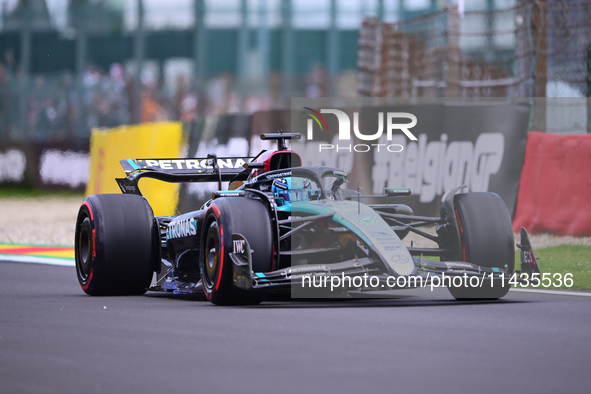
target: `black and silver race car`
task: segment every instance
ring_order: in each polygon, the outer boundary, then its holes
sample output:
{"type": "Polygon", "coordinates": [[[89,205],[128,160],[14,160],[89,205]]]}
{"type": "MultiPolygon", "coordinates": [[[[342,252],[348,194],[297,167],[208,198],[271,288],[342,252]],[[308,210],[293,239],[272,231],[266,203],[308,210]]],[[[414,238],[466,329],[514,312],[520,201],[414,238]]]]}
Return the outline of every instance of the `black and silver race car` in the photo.
{"type": "MultiPolygon", "coordinates": [[[[442,197],[439,217],[417,216],[408,205],[390,202],[398,197],[410,195],[409,188],[386,188],[383,195],[361,195],[358,190],[345,189],[348,174],[336,168],[302,166],[301,158],[285,146],[285,139],[299,138],[299,134],[262,134],[262,139],[277,140],[278,150],[261,152],[256,158],[218,158],[214,153],[203,159],[151,159],[122,160],[121,164],[127,176],[117,180],[123,194],[101,194],[88,196],[81,205],[76,222],[75,247],[76,272],[82,289],[89,295],[140,295],[148,290],[188,294],[204,294],[214,305],[258,304],[269,294],[291,292],[292,296],[353,296],[368,292],[444,284],[456,299],[499,299],[508,293],[511,279],[519,281],[521,272],[515,270],[515,248],[510,216],[503,201],[495,193],[459,193],[465,186],[454,187],[442,197]],[[170,182],[217,182],[219,190],[198,210],[172,217],[155,217],[148,202],[141,194],[138,183],[144,177],[170,182]],[[408,247],[401,240],[411,232],[431,240],[437,247],[408,247]],[[222,190],[223,182],[229,182],[228,190],[222,190]],[[424,231],[428,227],[437,229],[435,233],[424,231]],[[364,203],[381,198],[381,203],[364,203]],[[335,288],[335,278],[339,278],[339,286],[335,288]]],[[[526,232],[522,228],[522,270],[524,274],[539,272],[526,232]]]]}

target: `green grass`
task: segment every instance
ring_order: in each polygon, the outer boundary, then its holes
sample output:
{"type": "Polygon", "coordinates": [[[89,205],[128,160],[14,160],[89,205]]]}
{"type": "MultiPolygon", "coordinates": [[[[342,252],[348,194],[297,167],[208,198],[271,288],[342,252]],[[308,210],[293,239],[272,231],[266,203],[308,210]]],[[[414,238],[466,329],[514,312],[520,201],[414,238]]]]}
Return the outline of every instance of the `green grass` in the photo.
{"type": "Polygon", "coordinates": [[[31,187],[23,186],[0,186],[0,198],[31,198],[54,197],[71,197],[84,198],[84,191],[78,191],[54,190],[40,189],[31,187]]]}
{"type": "MultiPolygon", "coordinates": [[[[529,288],[552,289],[591,290],[591,246],[575,245],[563,245],[559,246],[545,248],[534,250],[542,274],[547,273],[551,274],[552,282],[557,282],[553,274],[560,274],[564,282],[564,275],[568,273],[572,274],[573,284],[572,288],[564,285],[545,287],[541,285],[536,287],[530,285],[529,288]]],[[[516,269],[520,269],[520,255],[518,250],[516,256],[516,269]]]]}

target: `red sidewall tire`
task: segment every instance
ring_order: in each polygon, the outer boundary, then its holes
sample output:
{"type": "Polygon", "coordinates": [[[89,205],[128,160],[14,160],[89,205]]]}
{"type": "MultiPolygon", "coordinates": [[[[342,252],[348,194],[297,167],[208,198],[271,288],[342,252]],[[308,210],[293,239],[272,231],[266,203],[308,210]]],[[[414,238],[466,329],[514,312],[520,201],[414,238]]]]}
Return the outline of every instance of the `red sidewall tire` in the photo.
{"type": "MultiPolygon", "coordinates": [[[[515,259],[514,240],[510,215],[502,199],[495,193],[478,192],[474,193],[459,194],[455,196],[454,201],[455,213],[460,231],[460,239],[461,247],[458,253],[458,260],[466,261],[487,268],[497,268],[506,270],[510,276],[514,271],[515,259]]],[[[490,280],[484,280],[482,287],[451,286],[447,288],[456,299],[498,299],[504,297],[510,289],[508,282],[509,278],[504,281],[495,281],[491,287],[490,280]]]]}
{"type": "Polygon", "coordinates": [[[158,232],[151,208],[143,197],[135,195],[115,194],[104,194],[88,196],[79,209],[76,225],[75,238],[75,262],[78,280],[83,291],[90,295],[136,295],[143,294],[149,286],[159,258],[156,247],[159,240],[158,232]]]}
{"type": "Polygon", "coordinates": [[[260,303],[264,297],[264,293],[260,291],[249,292],[235,287],[233,283],[233,265],[230,255],[232,251],[232,234],[238,233],[246,237],[253,251],[252,258],[254,272],[266,272],[271,271],[273,262],[273,237],[269,212],[261,201],[248,198],[219,198],[212,204],[206,215],[200,262],[200,267],[203,290],[208,300],[217,305],[251,305],[260,303]]]}

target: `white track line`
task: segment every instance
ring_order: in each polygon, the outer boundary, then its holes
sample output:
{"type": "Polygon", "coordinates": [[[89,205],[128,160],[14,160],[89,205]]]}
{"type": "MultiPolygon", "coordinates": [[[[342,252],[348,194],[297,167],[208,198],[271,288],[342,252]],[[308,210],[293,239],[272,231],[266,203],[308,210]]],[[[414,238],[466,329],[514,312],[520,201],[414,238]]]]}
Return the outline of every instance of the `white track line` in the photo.
{"type": "Polygon", "coordinates": [[[588,293],[584,292],[567,291],[553,290],[548,290],[520,288],[512,288],[509,292],[520,292],[533,293],[553,295],[579,296],[587,297],[591,297],[591,292],[588,293]]]}
{"type": "Polygon", "coordinates": [[[30,263],[42,264],[64,266],[75,266],[75,263],[73,259],[65,259],[45,257],[28,256],[16,255],[0,255],[0,261],[30,263]]]}

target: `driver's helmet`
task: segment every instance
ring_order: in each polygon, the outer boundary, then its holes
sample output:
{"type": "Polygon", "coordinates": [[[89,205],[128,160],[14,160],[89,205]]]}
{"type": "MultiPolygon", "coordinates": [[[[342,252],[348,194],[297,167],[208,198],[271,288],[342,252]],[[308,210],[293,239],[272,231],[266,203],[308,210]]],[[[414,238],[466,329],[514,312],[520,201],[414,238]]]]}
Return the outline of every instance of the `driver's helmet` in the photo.
{"type": "Polygon", "coordinates": [[[273,181],[272,191],[276,200],[277,206],[281,206],[288,205],[293,202],[310,201],[311,191],[311,185],[310,180],[298,177],[290,177],[286,178],[278,178],[273,181]]]}

